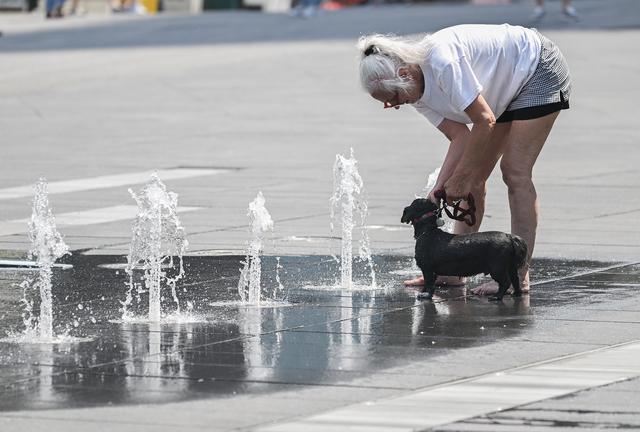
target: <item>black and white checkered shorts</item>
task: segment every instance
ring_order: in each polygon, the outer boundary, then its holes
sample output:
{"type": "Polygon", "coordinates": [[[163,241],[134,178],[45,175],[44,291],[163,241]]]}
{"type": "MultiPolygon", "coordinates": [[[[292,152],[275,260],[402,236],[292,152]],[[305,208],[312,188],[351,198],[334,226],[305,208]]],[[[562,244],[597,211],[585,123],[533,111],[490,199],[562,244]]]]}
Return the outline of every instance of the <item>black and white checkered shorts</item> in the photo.
{"type": "Polygon", "coordinates": [[[516,97],[510,104],[502,115],[498,118],[497,122],[506,122],[514,120],[523,120],[541,117],[560,110],[569,108],[569,99],[571,91],[571,86],[569,69],[566,61],[559,49],[551,40],[538,33],[541,40],[541,51],[539,63],[533,74],[516,97]]]}

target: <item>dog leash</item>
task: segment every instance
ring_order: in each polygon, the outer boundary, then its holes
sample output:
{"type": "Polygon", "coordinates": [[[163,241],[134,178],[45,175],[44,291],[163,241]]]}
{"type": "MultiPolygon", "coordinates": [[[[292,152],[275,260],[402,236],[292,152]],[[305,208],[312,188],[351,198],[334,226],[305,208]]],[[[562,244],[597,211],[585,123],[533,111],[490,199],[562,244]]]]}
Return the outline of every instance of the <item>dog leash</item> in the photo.
{"type": "Polygon", "coordinates": [[[476,221],[476,215],[475,217],[476,210],[475,201],[472,193],[469,193],[466,199],[455,200],[451,206],[453,209],[453,213],[449,210],[446,197],[446,193],[444,189],[441,189],[434,192],[434,197],[440,201],[440,213],[443,209],[448,217],[452,219],[465,222],[469,226],[475,225],[476,221]],[[461,204],[463,200],[467,202],[468,209],[461,208],[461,204]]]}

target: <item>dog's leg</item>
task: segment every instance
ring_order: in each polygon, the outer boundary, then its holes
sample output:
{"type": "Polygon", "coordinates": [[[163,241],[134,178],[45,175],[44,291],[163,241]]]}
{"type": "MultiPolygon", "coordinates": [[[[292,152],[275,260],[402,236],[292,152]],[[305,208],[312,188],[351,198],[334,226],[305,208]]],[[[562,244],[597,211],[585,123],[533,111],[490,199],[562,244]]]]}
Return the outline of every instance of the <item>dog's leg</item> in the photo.
{"type": "Polygon", "coordinates": [[[417,294],[417,298],[421,300],[428,300],[432,299],[435,290],[435,286],[436,274],[428,269],[422,269],[423,276],[424,280],[424,285],[421,291],[417,294]]]}
{"type": "Polygon", "coordinates": [[[520,297],[522,296],[522,292],[518,273],[518,268],[516,264],[512,264],[510,270],[510,276],[511,284],[513,288],[513,292],[512,296],[515,297],[520,297]]]}
{"type": "Polygon", "coordinates": [[[503,297],[511,285],[509,275],[506,269],[499,272],[491,272],[491,277],[497,282],[499,287],[498,292],[494,295],[489,297],[489,301],[501,301],[503,297]]]}

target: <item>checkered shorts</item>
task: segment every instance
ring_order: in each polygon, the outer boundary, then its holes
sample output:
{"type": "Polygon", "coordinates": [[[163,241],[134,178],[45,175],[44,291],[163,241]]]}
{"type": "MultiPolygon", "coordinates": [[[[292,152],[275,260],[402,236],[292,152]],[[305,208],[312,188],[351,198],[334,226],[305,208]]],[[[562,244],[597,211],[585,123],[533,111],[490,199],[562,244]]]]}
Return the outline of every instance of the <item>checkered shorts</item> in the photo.
{"type": "Polygon", "coordinates": [[[555,111],[568,108],[568,103],[571,91],[571,87],[569,69],[566,61],[559,49],[554,43],[544,36],[538,33],[541,40],[541,48],[540,59],[536,69],[530,79],[525,84],[520,92],[507,108],[505,114],[518,110],[552,104],[558,107],[555,111]]]}

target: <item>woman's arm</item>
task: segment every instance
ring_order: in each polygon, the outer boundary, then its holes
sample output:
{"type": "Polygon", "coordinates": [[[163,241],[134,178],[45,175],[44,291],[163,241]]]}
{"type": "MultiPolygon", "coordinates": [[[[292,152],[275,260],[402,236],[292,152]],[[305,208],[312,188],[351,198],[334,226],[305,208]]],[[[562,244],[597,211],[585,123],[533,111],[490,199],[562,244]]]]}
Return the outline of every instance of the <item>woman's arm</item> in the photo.
{"type": "Polygon", "coordinates": [[[468,139],[463,148],[462,154],[451,176],[445,181],[444,186],[449,201],[467,197],[469,192],[477,193],[488,177],[498,156],[494,154],[498,149],[489,145],[490,139],[496,123],[495,116],[483,97],[479,95],[465,110],[473,123],[468,139]]]}
{"type": "Polygon", "coordinates": [[[447,138],[450,142],[449,147],[442,165],[435,185],[427,197],[434,201],[433,193],[437,190],[442,189],[445,183],[451,176],[455,170],[463,154],[465,147],[469,140],[470,136],[470,132],[467,125],[447,119],[444,119],[437,127],[447,138]]]}

